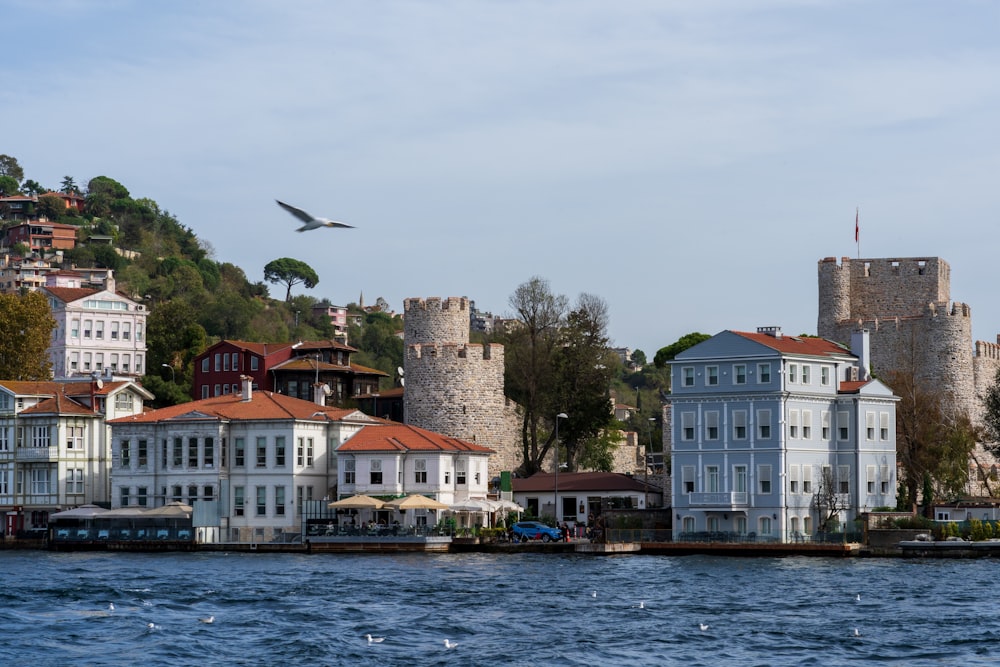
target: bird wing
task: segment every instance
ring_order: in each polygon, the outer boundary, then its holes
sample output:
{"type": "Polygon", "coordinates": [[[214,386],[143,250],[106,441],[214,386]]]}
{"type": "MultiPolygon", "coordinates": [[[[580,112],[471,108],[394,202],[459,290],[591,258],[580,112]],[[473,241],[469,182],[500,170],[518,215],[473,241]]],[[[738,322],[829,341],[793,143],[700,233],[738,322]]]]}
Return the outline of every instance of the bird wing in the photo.
{"type": "Polygon", "coordinates": [[[314,217],[303,210],[280,201],[281,200],[276,200],[277,204],[302,221],[308,223],[314,221],[314,217]]]}
{"type": "Polygon", "coordinates": [[[349,228],[354,228],[353,226],[337,221],[330,220],[326,219],[323,219],[323,224],[330,227],[349,228]]]}

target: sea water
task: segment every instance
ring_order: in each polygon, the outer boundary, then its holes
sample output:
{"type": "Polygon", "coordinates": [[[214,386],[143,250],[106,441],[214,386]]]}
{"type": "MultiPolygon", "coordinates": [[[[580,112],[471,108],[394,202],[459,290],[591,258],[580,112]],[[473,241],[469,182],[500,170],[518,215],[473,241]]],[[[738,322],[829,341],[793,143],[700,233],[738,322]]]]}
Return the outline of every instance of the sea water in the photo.
{"type": "Polygon", "coordinates": [[[1,665],[558,665],[892,665],[1000,665],[1000,616],[993,588],[994,561],[931,561],[882,559],[765,558],[492,554],[309,555],[228,553],[169,554],[0,552],[3,575],[0,656],[1,665]],[[366,634],[385,641],[368,642],[366,634]],[[445,638],[458,644],[446,649],[445,638]]]}

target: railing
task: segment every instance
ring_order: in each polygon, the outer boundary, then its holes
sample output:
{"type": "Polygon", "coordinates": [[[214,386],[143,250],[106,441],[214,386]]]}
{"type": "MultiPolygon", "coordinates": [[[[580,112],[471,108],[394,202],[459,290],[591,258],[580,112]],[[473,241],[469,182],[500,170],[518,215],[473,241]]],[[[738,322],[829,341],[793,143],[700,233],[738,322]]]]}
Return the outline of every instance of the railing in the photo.
{"type": "Polygon", "coordinates": [[[861,542],[863,537],[861,533],[819,533],[808,535],[797,532],[790,533],[783,538],[776,535],[760,535],[755,532],[742,533],[733,531],[705,531],[681,532],[675,541],[671,530],[655,529],[608,529],[607,534],[607,542],[672,543],[725,543],[736,544],[741,543],[752,544],[785,543],[789,544],[822,543],[827,544],[861,542]]]}
{"type": "Polygon", "coordinates": [[[58,460],[58,447],[18,447],[15,451],[15,461],[29,461],[33,462],[58,460]]]}
{"type": "Polygon", "coordinates": [[[363,528],[355,526],[325,526],[313,524],[307,526],[306,538],[344,538],[387,539],[409,537],[447,536],[449,534],[440,530],[435,526],[380,526],[373,528],[363,528]]]}
{"type": "Polygon", "coordinates": [[[690,506],[717,506],[736,507],[748,505],[748,496],[747,492],[693,492],[688,494],[690,506]]]}

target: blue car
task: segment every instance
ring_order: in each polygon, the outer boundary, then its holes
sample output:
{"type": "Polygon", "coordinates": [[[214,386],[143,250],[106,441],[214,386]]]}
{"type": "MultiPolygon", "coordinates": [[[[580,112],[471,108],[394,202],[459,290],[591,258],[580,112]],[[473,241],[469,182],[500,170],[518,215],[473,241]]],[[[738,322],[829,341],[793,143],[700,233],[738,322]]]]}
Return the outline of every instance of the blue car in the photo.
{"type": "Polygon", "coordinates": [[[562,533],[560,529],[550,527],[542,523],[535,521],[522,521],[514,524],[512,528],[514,540],[524,542],[540,538],[543,542],[549,542],[554,540],[558,541],[562,539],[562,533]]]}

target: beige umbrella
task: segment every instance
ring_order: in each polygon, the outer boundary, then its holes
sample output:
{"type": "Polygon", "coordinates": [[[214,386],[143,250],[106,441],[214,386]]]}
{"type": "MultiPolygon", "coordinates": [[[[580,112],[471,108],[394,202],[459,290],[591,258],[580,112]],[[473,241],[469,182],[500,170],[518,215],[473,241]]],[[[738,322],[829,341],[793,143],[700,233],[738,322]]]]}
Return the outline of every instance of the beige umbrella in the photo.
{"type": "Polygon", "coordinates": [[[440,510],[448,509],[450,506],[425,496],[418,494],[412,494],[404,498],[391,501],[385,504],[386,507],[401,510],[417,509],[440,510]]]}
{"type": "Polygon", "coordinates": [[[382,501],[367,495],[360,494],[329,503],[327,507],[342,509],[380,509],[386,504],[382,501]]]}

